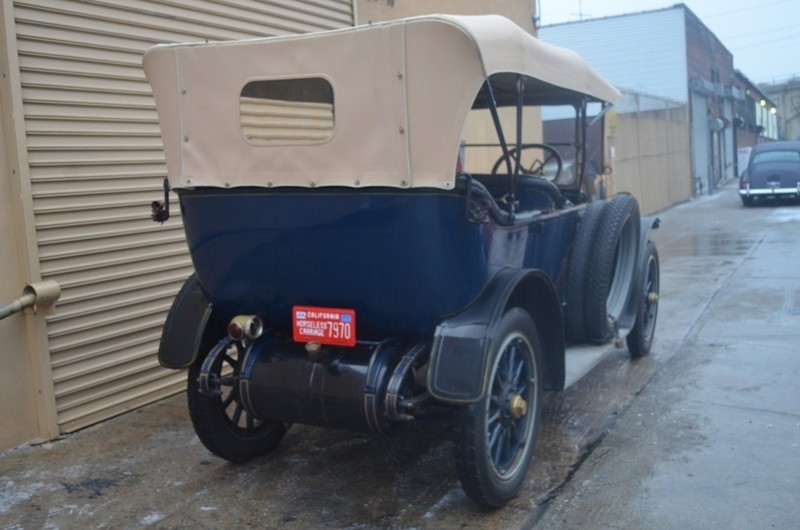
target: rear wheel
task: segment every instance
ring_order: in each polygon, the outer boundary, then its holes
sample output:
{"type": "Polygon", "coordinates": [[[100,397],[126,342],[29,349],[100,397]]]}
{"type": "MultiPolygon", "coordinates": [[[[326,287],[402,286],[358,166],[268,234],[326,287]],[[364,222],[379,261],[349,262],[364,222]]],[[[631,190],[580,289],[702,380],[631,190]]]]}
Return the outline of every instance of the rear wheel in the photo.
{"type": "Polygon", "coordinates": [[[211,377],[219,380],[219,393],[211,396],[200,393],[198,380],[202,366],[208,354],[200,356],[189,370],[187,394],[190,417],[197,435],[206,448],[217,456],[233,462],[245,462],[263,455],[277,447],[287,431],[287,425],[279,422],[261,420],[253,416],[243,406],[236,382],[243,354],[234,345],[219,354],[210,370],[211,377]]]}
{"type": "Polygon", "coordinates": [[[513,308],[504,315],[498,326],[491,357],[487,392],[478,402],[463,407],[456,443],[456,466],[464,490],[472,500],[488,508],[500,508],[518,493],[522,486],[532,458],[541,415],[542,401],[542,372],[541,349],[535,324],[527,312],[519,308],[513,308]]]}
{"type": "Polygon", "coordinates": [[[648,241],[643,258],[642,281],[642,286],[635,324],[626,340],[631,357],[638,358],[648,354],[653,340],[657,317],[659,296],[659,259],[656,247],[652,241],[648,241]]]}
{"type": "Polygon", "coordinates": [[[751,196],[740,195],[742,196],[740,196],[743,206],[748,207],[753,205],[754,203],[754,198],[751,196]]]}

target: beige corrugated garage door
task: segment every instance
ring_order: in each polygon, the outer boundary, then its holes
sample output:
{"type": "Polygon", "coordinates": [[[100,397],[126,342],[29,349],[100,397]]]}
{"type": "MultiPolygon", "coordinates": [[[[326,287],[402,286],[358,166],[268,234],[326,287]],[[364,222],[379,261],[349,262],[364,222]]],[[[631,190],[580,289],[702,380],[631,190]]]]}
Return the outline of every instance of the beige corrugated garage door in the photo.
{"type": "Polygon", "coordinates": [[[303,32],[351,26],[354,20],[351,0],[276,1],[128,0],[34,0],[13,2],[37,239],[42,276],[60,281],[64,291],[55,316],[47,319],[59,428],[65,433],[184,389],[184,374],[160,369],[155,354],[164,318],[178,287],[192,271],[176,207],[172,219],[161,227],[149,220],[149,203],[162,197],[161,189],[165,166],[154,103],[140,65],[143,51],[155,43],[229,39],[303,32]]]}

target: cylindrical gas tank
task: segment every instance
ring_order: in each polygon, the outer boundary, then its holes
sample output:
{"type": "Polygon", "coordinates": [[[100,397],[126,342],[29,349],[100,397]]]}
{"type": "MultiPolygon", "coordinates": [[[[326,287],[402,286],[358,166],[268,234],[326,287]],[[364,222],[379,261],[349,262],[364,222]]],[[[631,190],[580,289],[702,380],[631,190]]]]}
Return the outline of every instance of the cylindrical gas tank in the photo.
{"type": "Polygon", "coordinates": [[[311,360],[304,344],[264,337],[250,346],[244,356],[239,376],[239,390],[244,404],[255,417],[268,420],[391,434],[399,425],[388,420],[383,411],[385,395],[389,380],[405,351],[397,341],[385,341],[372,345],[360,345],[350,348],[323,348],[317,361],[311,360]]]}

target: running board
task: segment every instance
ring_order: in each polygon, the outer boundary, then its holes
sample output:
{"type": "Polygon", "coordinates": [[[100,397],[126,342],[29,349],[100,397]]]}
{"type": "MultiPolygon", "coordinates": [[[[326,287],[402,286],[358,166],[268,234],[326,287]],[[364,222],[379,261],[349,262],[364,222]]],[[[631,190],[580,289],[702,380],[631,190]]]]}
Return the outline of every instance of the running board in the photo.
{"type": "Polygon", "coordinates": [[[565,355],[565,380],[564,389],[568,388],[587,374],[605,358],[609,353],[615,349],[615,344],[617,340],[622,340],[627,336],[630,331],[629,329],[621,329],[618,338],[608,343],[598,345],[592,344],[578,344],[567,347],[565,355]]]}

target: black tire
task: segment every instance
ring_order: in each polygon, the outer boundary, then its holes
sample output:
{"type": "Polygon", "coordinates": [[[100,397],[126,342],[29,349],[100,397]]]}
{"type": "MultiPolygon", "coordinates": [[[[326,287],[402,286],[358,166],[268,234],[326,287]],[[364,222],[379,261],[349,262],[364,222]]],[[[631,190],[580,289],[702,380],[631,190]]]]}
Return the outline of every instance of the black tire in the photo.
{"type": "Polygon", "coordinates": [[[628,195],[617,195],[605,204],[597,236],[593,241],[584,297],[584,327],[587,340],[597,343],[604,343],[616,336],[618,323],[624,312],[635,283],[635,274],[639,254],[640,218],[638,205],[635,199],[628,195]]]}
{"type": "Polygon", "coordinates": [[[493,349],[489,362],[489,377],[486,395],[477,402],[462,407],[455,447],[456,466],[463,489],[472,500],[485,508],[501,508],[519,492],[524,482],[533,454],[541,417],[543,390],[543,369],[540,343],[535,325],[528,313],[520,308],[512,308],[503,317],[497,327],[493,349]]]}
{"type": "Polygon", "coordinates": [[[188,371],[187,399],[191,421],[198,437],[206,448],[214,454],[229,461],[239,463],[249,461],[265,454],[276,448],[288,430],[288,426],[284,423],[260,420],[251,415],[242,404],[237,385],[233,384],[233,375],[237,374],[242,355],[235,347],[220,355],[212,367],[211,372],[221,377],[221,395],[209,396],[200,393],[198,379],[202,365],[211,347],[203,347],[201,354],[188,371]]]}
{"type": "Polygon", "coordinates": [[[748,207],[753,206],[754,202],[754,197],[750,196],[748,196],[740,195],[741,200],[744,207],[748,207]]]}
{"type": "Polygon", "coordinates": [[[567,276],[566,302],[565,313],[565,324],[567,337],[576,341],[583,341],[586,337],[584,323],[584,299],[587,276],[591,263],[592,243],[596,238],[605,205],[605,201],[594,201],[587,206],[579,222],[571,253],[567,276]]]}
{"type": "Polygon", "coordinates": [[[626,339],[629,352],[632,358],[639,358],[648,354],[652,345],[657,320],[659,289],[659,258],[656,246],[652,241],[648,241],[642,260],[640,299],[634,326],[626,339]]]}

